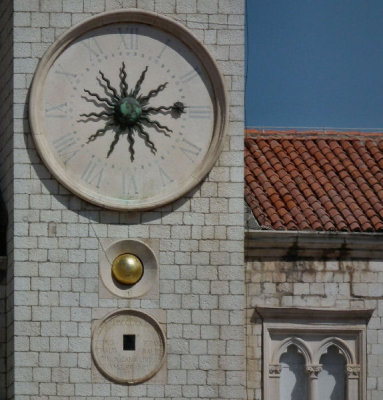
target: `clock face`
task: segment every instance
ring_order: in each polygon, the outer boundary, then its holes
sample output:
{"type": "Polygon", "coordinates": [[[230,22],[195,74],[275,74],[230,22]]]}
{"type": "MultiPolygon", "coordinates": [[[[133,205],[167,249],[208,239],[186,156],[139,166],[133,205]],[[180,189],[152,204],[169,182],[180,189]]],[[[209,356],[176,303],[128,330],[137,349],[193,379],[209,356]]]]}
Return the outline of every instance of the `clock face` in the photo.
{"type": "Polygon", "coordinates": [[[41,61],[33,83],[30,108],[32,130],[39,153],[50,170],[68,189],[90,202],[113,209],[146,209],[163,205],[183,195],[200,181],[213,165],[219,153],[226,124],[226,101],[222,78],[213,60],[203,46],[179,24],[152,13],[131,10],[102,14],[72,29],[54,44],[41,61]]]}

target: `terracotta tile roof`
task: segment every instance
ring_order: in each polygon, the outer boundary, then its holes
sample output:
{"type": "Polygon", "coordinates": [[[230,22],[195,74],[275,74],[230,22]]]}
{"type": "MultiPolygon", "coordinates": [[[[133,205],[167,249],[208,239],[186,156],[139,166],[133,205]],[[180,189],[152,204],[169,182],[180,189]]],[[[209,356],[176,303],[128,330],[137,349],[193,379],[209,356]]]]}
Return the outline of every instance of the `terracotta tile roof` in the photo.
{"type": "Polygon", "coordinates": [[[297,230],[371,232],[383,231],[383,135],[368,135],[361,133],[328,132],[320,135],[315,132],[296,133],[271,131],[266,134],[254,133],[248,134],[245,140],[245,199],[258,223],[263,229],[288,230],[297,230]]]}

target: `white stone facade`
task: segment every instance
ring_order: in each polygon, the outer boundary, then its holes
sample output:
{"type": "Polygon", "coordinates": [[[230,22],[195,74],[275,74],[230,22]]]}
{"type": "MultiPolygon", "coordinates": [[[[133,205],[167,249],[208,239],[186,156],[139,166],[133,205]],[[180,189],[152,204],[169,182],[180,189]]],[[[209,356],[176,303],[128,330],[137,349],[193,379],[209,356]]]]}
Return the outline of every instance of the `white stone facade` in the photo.
{"type": "MultiPolygon", "coordinates": [[[[356,260],[334,261],[261,261],[251,258],[247,261],[246,272],[247,319],[247,380],[248,398],[269,400],[263,397],[262,382],[262,362],[263,358],[262,339],[262,321],[254,318],[254,312],[256,307],[268,306],[273,307],[293,307],[322,308],[324,314],[326,309],[351,310],[370,309],[374,311],[367,325],[367,346],[364,350],[367,355],[367,365],[363,366],[367,370],[366,388],[366,400],[380,400],[383,395],[382,377],[383,365],[382,359],[383,349],[382,321],[383,311],[383,287],[382,283],[383,275],[383,261],[360,261],[356,260]]],[[[313,310],[311,314],[314,320],[317,310],[313,310]]],[[[339,318],[333,324],[340,323],[343,319],[339,318]]],[[[311,328],[309,321],[305,327],[311,328]]]]}
{"type": "MultiPolygon", "coordinates": [[[[1,187],[9,215],[8,323],[7,398],[20,400],[121,399],[128,397],[134,399],[243,399],[245,375],[244,349],[243,186],[242,152],[243,148],[244,54],[244,0],[15,0],[1,2],[2,40],[1,79],[1,124],[2,146],[1,187]],[[164,14],[182,23],[202,41],[215,57],[225,77],[230,101],[230,121],[224,149],[216,165],[202,183],[180,200],[162,208],[140,213],[107,211],[80,200],[53,179],[38,156],[29,130],[27,108],[28,91],[39,59],[58,36],[68,28],[97,13],[128,7],[136,7],[164,14]],[[167,327],[167,383],[131,386],[93,382],[91,371],[91,323],[111,311],[126,307],[142,310],[159,309],[166,311],[167,327]],[[99,299],[99,242],[106,238],[129,239],[155,239],[159,241],[159,299],[99,299]],[[12,92],[10,70],[14,75],[12,92]]],[[[0,354],[0,377],[2,371],[0,354]]]]}

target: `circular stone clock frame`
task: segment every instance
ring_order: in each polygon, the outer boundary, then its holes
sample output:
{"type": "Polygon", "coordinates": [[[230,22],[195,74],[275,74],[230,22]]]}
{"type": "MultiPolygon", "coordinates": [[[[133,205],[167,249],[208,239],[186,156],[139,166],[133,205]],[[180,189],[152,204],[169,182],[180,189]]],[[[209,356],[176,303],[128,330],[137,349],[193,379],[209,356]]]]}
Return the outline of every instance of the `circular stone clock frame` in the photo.
{"type": "MultiPolygon", "coordinates": [[[[223,77],[215,61],[203,45],[181,24],[171,19],[155,13],[134,9],[128,9],[103,13],[93,17],[72,28],[62,35],[46,52],[39,64],[33,80],[30,97],[29,112],[32,134],[39,154],[46,166],[57,180],[73,193],[85,200],[96,205],[110,209],[119,210],[145,210],[159,207],[174,201],[187,193],[201,181],[214,165],[222,149],[228,118],[228,102],[223,77]],[[211,92],[213,119],[211,137],[202,159],[191,168],[188,177],[170,188],[165,186],[165,190],[158,194],[133,198],[110,195],[89,189],[81,180],[68,173],[60,163],[47,138],[43,112],[43,101],[44,89],[49,71],[60,56],[73,43],[84,35],[88,34],[97,29],[124,22],[125,23],[142,24],[159,30],[173,36],[189,50],[202,66],[207,77],[211,92]]],[[[175,169],[184,167],[175,165],[175,169]]]]}

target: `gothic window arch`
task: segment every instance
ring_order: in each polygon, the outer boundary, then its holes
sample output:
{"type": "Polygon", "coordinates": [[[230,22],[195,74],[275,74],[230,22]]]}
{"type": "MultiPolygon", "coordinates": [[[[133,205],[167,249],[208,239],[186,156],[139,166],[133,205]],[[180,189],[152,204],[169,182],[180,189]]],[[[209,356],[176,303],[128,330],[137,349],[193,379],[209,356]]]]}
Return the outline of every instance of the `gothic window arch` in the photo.
{"type": "Polygon", "coordinates": [[[305,364],[311,364],[313,357],[311,352],[309,348],[308,348],[303,340],[297,337],[292,336],[285,339],[281,343],[274,352],[272,360],[276,363],[278,363],[282,355],[287,352],[288,347],[294,345],[302,355],[305,359],[305,364]]]}
{"type": "Polygon", "coordinates": [[[346,400],[355,398],[358,399],[354,394],[359,392],[361,365],[357,361],[356,354],[347,344],[344,340],[336,337],[329,337],[322,341],[317,352],[314,356],[322,366],[322,371],[319,376],[318,389],[322,400],[326,400],[327,393],[329,393],[329,400],[335,399],[343,400],[341,388],[344,386],[344,394],[343,398],[346,400]],[[340,359],[335,352],[329,353],[330,349],[336,349],[337,353],[344,358],[344,362],[341,366],[340,359]],[[330,377],[325,381],[325,376],[331,377],[331,373],[334,380],[336,381],[332,382],[330,377]],[[335,385],[332,392],[329,391],[331,386],[333,382],[335,385]],[[323,359],[327,360],[327,365],[323,365],[323,359]],[[336,360],[338,357],[339,363],[336,367],[336,360]],[[342,386],[340,382],[343,379],[344,385],[342,386]],[[332,356],[332,361],[328,360],[332,356]]]}
{"type": "Polygon", "coordinates": [[[257,313],[262,317],[263,325],[263,382],[264,400],[366,400],[366,325],[373,310],[336,310],[257,307],[257,313]]]}
{"type": "Polygon", "coordinates": [[[281,371],[279,380],[280,392],[280,400],[300,400],[308,398],[308,386],[306,370],[306,360],[299,348],[294,344],[290,344],[280,358],[279,363],[281,367],[281,371]]]}
{"type": "Polygon", "coordinates": [[[319,361],[321,366],[321,371],[318,376],[318,398],[322,400],[346,400],[347,391],[345,370],[346,360],[342,351],[336,345],[331,345],[326,348],[326,352],[323,353],[319,361]]]}
{"type": "Polygon", "coordinates": [[[339,338],[335,337],[328,337],[322,341],[318,350],[314,355],[315,361],[319,361],[323,354],[327,353],[329,347],[333,346],[337,347],[339,351],[344,357],[348,365],[349,364],[355,364],[355,354],[350,348],[345,341],[339,338]]]}

